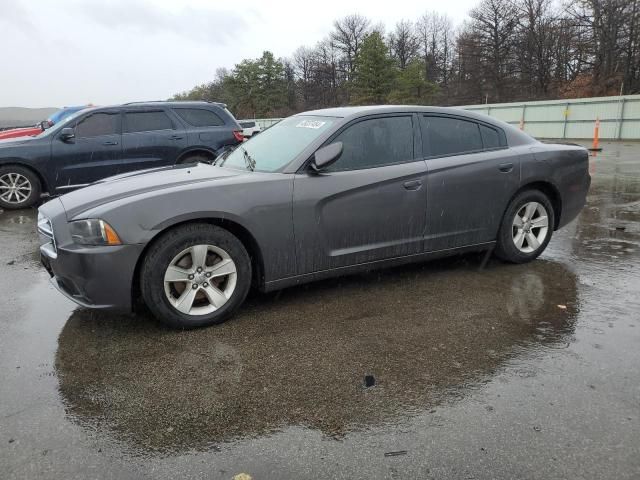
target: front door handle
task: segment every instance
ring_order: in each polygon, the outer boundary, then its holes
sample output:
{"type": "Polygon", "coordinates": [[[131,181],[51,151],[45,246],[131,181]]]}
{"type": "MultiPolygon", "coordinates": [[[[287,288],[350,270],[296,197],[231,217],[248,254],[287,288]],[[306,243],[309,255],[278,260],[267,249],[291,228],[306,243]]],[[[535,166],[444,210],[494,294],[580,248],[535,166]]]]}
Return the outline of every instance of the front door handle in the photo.
{"type": "Polygon", "coordinates": [[[103,142],[103,145],[109,146],[113,146],[118,145],[118,142],[116,141],[107,141],[103,142]]]}
{"type": "Polygon", "coordinates": [[[406,190],[410,190],[414,191],[420,189],[422,185],[422,181],[420,180],[413,180],[409,181],[405,181],[403,185],[406,190]]]}
{"type": "Polygon", "coordinates": [[[512,163],[503,163],[499,165],[499,169],[501,172],[508,173],[512,171],[514,167],[514,164],[512,163]]]}
{"type": "Polygon", "coordinates": [[[174,140],[180,140],[184,138],[182,135],[172,135],[170,138],[174,140]]]}

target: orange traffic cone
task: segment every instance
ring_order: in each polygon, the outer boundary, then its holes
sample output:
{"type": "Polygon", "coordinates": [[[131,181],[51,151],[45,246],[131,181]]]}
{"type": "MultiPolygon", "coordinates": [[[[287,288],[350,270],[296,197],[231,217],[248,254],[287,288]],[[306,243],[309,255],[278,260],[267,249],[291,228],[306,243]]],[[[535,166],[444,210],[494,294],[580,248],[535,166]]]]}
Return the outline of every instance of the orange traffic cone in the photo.
{"type": "Polygon", "coordinates": [[[603,149],[599,147],[599,134],[600,122],[599,117],[596,117],[595,125],[594,130],[594,136],[592,146],[592,147],[588,149],[591,151],[600,151],[603,149]]]}

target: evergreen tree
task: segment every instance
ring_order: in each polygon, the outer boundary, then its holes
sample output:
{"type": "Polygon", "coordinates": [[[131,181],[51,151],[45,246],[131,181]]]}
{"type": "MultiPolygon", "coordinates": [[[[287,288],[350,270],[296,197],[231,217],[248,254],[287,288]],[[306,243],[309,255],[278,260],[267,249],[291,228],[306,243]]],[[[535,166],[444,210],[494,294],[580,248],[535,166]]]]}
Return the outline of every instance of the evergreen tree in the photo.
{"type": "Polygon", "coordinates": [[[396,71],[394,67],[394,61],[390,55],[388,48],[379,32],[373,31],[364,38],[361,48],[356,58],[355,67],[355,77],[353,85],[353,104],[384,104],[391,91],[396,71]]]}
{"type": "Polygon", "coordinates": [[[389,102],[399,104],[426,105],[432,103],[434,97],[437,92],[437,86],[426,79],[424,62],[416,59],[409,62],[404,70],[399,71],[397,75],[393,90],[389,96],[389,102]]]}

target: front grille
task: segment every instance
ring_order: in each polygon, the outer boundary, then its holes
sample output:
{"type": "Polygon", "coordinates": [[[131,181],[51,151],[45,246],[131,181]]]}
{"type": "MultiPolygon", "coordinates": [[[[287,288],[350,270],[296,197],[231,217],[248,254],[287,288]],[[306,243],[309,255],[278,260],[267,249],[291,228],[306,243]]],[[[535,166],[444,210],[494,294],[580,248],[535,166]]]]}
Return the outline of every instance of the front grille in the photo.
{"type": "Polygon", "coordinates": [[[54,253],[57,253],[56,243],[51,222],[49,219],[40,213],[38,215],[37,228],[39,233],[43,236],[50,240],[51,247],[54,253]]]}

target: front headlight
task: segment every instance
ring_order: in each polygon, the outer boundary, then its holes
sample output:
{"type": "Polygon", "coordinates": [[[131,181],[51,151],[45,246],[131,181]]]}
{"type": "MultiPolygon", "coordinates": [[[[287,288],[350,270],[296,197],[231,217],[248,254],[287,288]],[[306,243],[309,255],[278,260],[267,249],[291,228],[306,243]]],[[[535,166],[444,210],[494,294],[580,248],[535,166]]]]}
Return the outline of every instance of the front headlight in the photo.
{"type": "Polygon", "coordinates": [[[70,222],[69,225],[71,236],[74,242],[83,245],[120,245],[121,242],[116,232],[109,224],[102,220],[96,219],[88,219],[70,222]]]}

